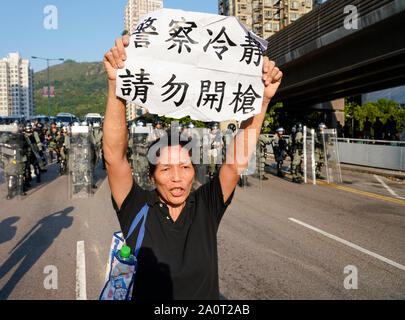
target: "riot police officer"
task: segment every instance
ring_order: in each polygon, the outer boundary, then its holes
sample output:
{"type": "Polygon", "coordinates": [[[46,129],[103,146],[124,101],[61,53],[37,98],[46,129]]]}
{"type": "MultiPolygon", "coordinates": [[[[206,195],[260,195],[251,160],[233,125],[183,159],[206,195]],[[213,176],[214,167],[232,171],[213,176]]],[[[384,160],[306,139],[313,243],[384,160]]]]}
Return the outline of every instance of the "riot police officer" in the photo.
{"type": "Polygon", "coordinates": [[[324,143],[324,136],[323,132],[325,128],[326,130],[326,126],[324,123],[320,123],[318,127],[318,130],[314,140],[315,144],[315,152],[314,150],[315,156],[315,167],[316,177],[318,178],[322,178],[321,173],[325,162],[324,143]]]}
{"type": "Polygon", "coordinates": [[[152,142],[162,137],[165,133],[165,132],[162,126],[163,126],[163,122],[160,118],[156,118],[155,122],[154,123],[154,127],[150,137],[152,142]]]}
{"type": "Polygon", "coordinates": [[[151,189],[152,185],[147,173],[148,168],[147,153],[147,149],[149,145],[151,132],[146,125],[144,121],[140,119],[135,124],[130,127],[130,130],[128,142],[128,158],[134,179],[135,183],[141,187],[145,189],[151,189]]]}
{"type": "MultiPolygon", "coordinates": [[[[100,151],[102,148],[102,131],[98,122],[94,122],[92,126],[91,140],[92,142],[92,164],[93,170],[97,165],[100,159],[100,151]]],[[[97,188],[98,187],[94,184],[93,183],[93,188],[97,188]]]]}
{"type": "Polygon", "coordinates": [[[268,126],[268,121],[264,121],[264,127],[262,128],[262,132],[259,136],[258,144],[257,145],[256,166],[255,173],[253,176],[262,180],[268,180],[268,178],[264,175],[265,171],[265,163],[267,156],[267,145],[271,143],[270,138],[265,135],[263,129],[268,126]]]}
{"type": "Polygon", "coordinates": [[[222,163],[222,140],[221,135],[218,124],[216,122],[208,123],[208,127],[210,130],[208,137],[208,154],[210,163],[208,172],[210,180],[213,180],[216,174],[218,173],[222,163]]]}
{"type": "Polygon", "coordinates": [[[33,132],[35,140],[36,138],[38,148],[39,150],[38,152],[41,159],[41,163],[40,170],[42,172],[46,172],[47,170],[45,169],[46,161],[44,152],[45,134],[43,129],[44,127],[40,122],[36,121],[36,123],[33,127],[33,132]]]}
{"type": "Polygon", "coordinates": [[[53,158],[53,153],[56,149],[56,141],[55,141],[57,134],[58,128],[57,130],[56,123],[52,122],[51,125],[51,126],[46,133],[47,146],[49,155],[49,163],[52,163],[54,156],[53,158]]]}
{"type": "Polygon", "coordinates": [[[70,146],[70,138],[67,131],[67,127],[64,126],[62,129],[62,133],[59,137],[58,141],[57,141],[59,153],[60,155],[60,175],[63,175],[67,173],[68,165],[68,158],[70,146]]]}
{"type": "Polygon", "coordinates": [[[39,163],[40,160],[39,155],[38,141],[36,140],[32,131],[32,127],[29,123],[25,127],[25,136],[27,143],[29,147],[27,152],[26,175],[26,179],[28,179],[28,181],[32,181],[31,174],[31,165],[33,166],[35,175],[36,175],[36,179],[37,183],[41,182],[41,175],[39,163]]]}
{"type": "Polygon", "coordinates": [[[280,177],[284,177],[284,173],[282,171],[282,166],[283,162],[286,157],[287,153],[287,143],[283,137],[284,131],[285,130],[281,127],[277,129],[273,139],[272,142],[273,151],[275,160],[277,165],[277,175],[280,177]]]}
{"type": "Polygon", "coordinates": [[[184,126],[183,127],[181,135],[181,139],[184,140],[188,140],[188,141],[192,140],[193,136],[193,130],[195,127],[195,125],[193,121],[190,121],[184,126]]]}
{"type": "Polygon", "coordinates": [[[223,159],[225,159],[226,153],[229,146],[229,145],[236,134],[236,125],[233,123],[229,123],[226,130],[225,131],[223,137],[223,146],[224,144],[223,153],[223,159]]]}
{"type": "Polygon", "coordinates": [[[14,125],[7,125],[4,129],[0,131],[0,165],[4,170],[4,177],[7,188],[7,201],[18,195],[26,195],[26,193],[28,186],[25,179],[25,171],[27,159],[26,154],[28,146],[20,127],[15,122],[14,125]]]}
{"type": "Polygon", "coordinates": [[[296,183],[303,183],[301,171],[303,169],[301,168],[303,152],[303,142],[304,144],[302,131],[303,129],[302,125],[299,121],[296,126],[296,130],[295,134],[292,134],[291,150],[292,154],[292,166],[291,170],[292,176],[292,181],[296,183]]]}

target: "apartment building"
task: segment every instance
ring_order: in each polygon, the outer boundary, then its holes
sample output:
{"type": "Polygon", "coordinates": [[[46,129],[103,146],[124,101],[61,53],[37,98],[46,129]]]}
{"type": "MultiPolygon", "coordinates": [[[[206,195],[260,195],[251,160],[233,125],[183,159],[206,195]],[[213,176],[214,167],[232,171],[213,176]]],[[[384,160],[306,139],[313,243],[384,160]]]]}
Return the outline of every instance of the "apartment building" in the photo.
{"type": "Polygon", "coordinates": [[[235,16],[250,30],[260,37],[266,39],[287,25],[297,20],[298,18],[312,10],[313,6],[313,0],[218,0],[218,11],[220,15],[235,16]]]}
{"type": "Polygon", "coordinates": [[[27,118],[34,115],[34,77],[33,70],[30,64],[29,60],[23,60],[17,51],[16,53],[10,53],[7,57],[0,60],[0,116],[16,116],[24,114],[27,118]]]}

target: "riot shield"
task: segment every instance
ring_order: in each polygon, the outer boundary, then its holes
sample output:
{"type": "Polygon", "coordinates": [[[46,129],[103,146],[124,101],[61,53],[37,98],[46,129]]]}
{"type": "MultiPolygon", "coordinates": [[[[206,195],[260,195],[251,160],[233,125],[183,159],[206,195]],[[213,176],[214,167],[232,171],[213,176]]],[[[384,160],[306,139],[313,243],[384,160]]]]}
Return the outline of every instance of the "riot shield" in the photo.
{"type": "MultiPolygon", "coordinates": [[[[28,147],[32,153],[38,166],[41,169],[39,170],[44,170],[46,166],[46,163],[44,159],[40,155],[38,147],[35,143],[31,142],[33,141],[29,137],[25,135],[25,138],[28,145],[28,147]]],[[[33,132],[32,135],[34,134],[33,132]]]]}
{"type": "Polygon", "coordinates": [[[304,182],[307,183],[311,180],[313,184],[316,184],[315,163],[315,133],[314,129],[311,129],[304,126],[303,131],[303,138],[304,142],[303,147],[303,170],[304,182]]]}
{"type": "Polygon", "coordinates": [[[24,194],[24,176],[27,159],[24,150],[24,135],[18,131],[18,126],[14,124],[15,125],[0,125],[0,197],[5,198],[9,200],[13,198],[18,197],[24,194]]]}
{"type": "MultiPolygon", "coordinates": [[[[209,181],[209,172],[210,158],[207,156],[209,152],[206,152],[206,156],[204,158],[204,139],[206,142],[209,135],[208,131],[204,128],[187,128],[183,130],[180,136],[180,141],[186,141],[187,143],[184,147],[191,151],[191,155],[192,161],[194,168],[195,173],[194,178],[192,189],[195,190],[201,186],[209,181]]],[[[208,151],[208,144],[206,144],[206,151],[208,151]]]]}
{"type": "Polygon", "coordinates": [[[207,128],[205,128],[201,131],[203,132],[202,147],[202,161],[203,165],[200,169],[207,172],[207,174],[203,180],[204,184],[207,181],[212,180],[218,175],[223,162],[223,148],[224,146],[223,137],[219,129],[215,132],[214,132],[207,128]]]}
{"type": "Polygon", "coordinates": [[[324,148],[324,152],[325,166],[327,182],[331,184],[332,183],[342,183],[342,179],[337,140],[337,134],[336,129],[324,129],[322,133],[323,142],[324,148]]]}
{"type": "Polygon", "coordinates": [[[72,126],[70,134],[70,146],[68,160],[68,169],[69,173],[68,178],[69,194],[70,198],[89,198],[92,194],[93,179],[92,160],[92,155],[89,126],[72,126]]]}
{"type": "Polygon", "coordinates": [[[147,154],[149,146],[153,142],[152,129],[151,127],[141,127],[131,126],[129,136],[128,145],[128,149],[129,153],[128,158],[133,176],[135,183],[142,188],[149,191],[154,189],[155,187],[150,178],[148,174],[148,163],[147,154]]]}
{"type": "MultiPolygon", "coordinates": [[[[235,154],[231,152],[230,156],[235,158],[233,161],[242,162],[248,161],[248,165],[239,175],[238,186],[243,189],[250,188],[261,190],[263,178],[265,174],[265,161],[267,157],[267,143],[263,143],[262,139],[260,138],[256,145],[253,146],[253,150],[248,150],[251,154],[250,159],[237,159],[237,157],[246,157],[245,150],[244,141],[240,141],[236,143],[235,148],[235,154]]],[[[253,131],[248,133],[249,135],[249,139],[256,139],[255,132],[253,131]]]]}

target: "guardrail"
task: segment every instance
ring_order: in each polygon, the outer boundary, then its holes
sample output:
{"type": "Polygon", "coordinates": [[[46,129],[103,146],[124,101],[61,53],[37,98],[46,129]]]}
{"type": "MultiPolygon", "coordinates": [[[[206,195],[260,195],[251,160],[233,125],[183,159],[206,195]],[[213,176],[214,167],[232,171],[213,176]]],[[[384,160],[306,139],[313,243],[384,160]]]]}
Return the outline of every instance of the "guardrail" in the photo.
{"type": "Polygon", "coordinates": [[[338,138],[338,146],[340,162],[344,163],[394,170],[405,171],[405,141],[396,141],[376,140],[362,139],[342,138],[338,138]]]}
{"type": "Polygon", "coordinates": [[[338,138],[336,139],[340,142],[350,143],[367,144],[381,145],[400,146],[405,146],[405,141],[399,141],[379,140],[365,139],[345,138],[338,138]]]}

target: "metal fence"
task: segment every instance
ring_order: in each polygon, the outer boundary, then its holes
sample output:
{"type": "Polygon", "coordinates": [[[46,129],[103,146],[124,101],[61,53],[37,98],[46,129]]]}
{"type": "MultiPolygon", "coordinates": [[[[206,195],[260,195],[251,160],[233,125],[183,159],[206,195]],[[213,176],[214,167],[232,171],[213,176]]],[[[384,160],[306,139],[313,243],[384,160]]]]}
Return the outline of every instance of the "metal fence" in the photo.
{"type": "Polygon", "coordinates": [[[405,171],[405,141],[366,140],[362,139],[338,138],[338,142],[339,158],[342,163],[352,164],[392,170],[396,170],[405,171]]]}

